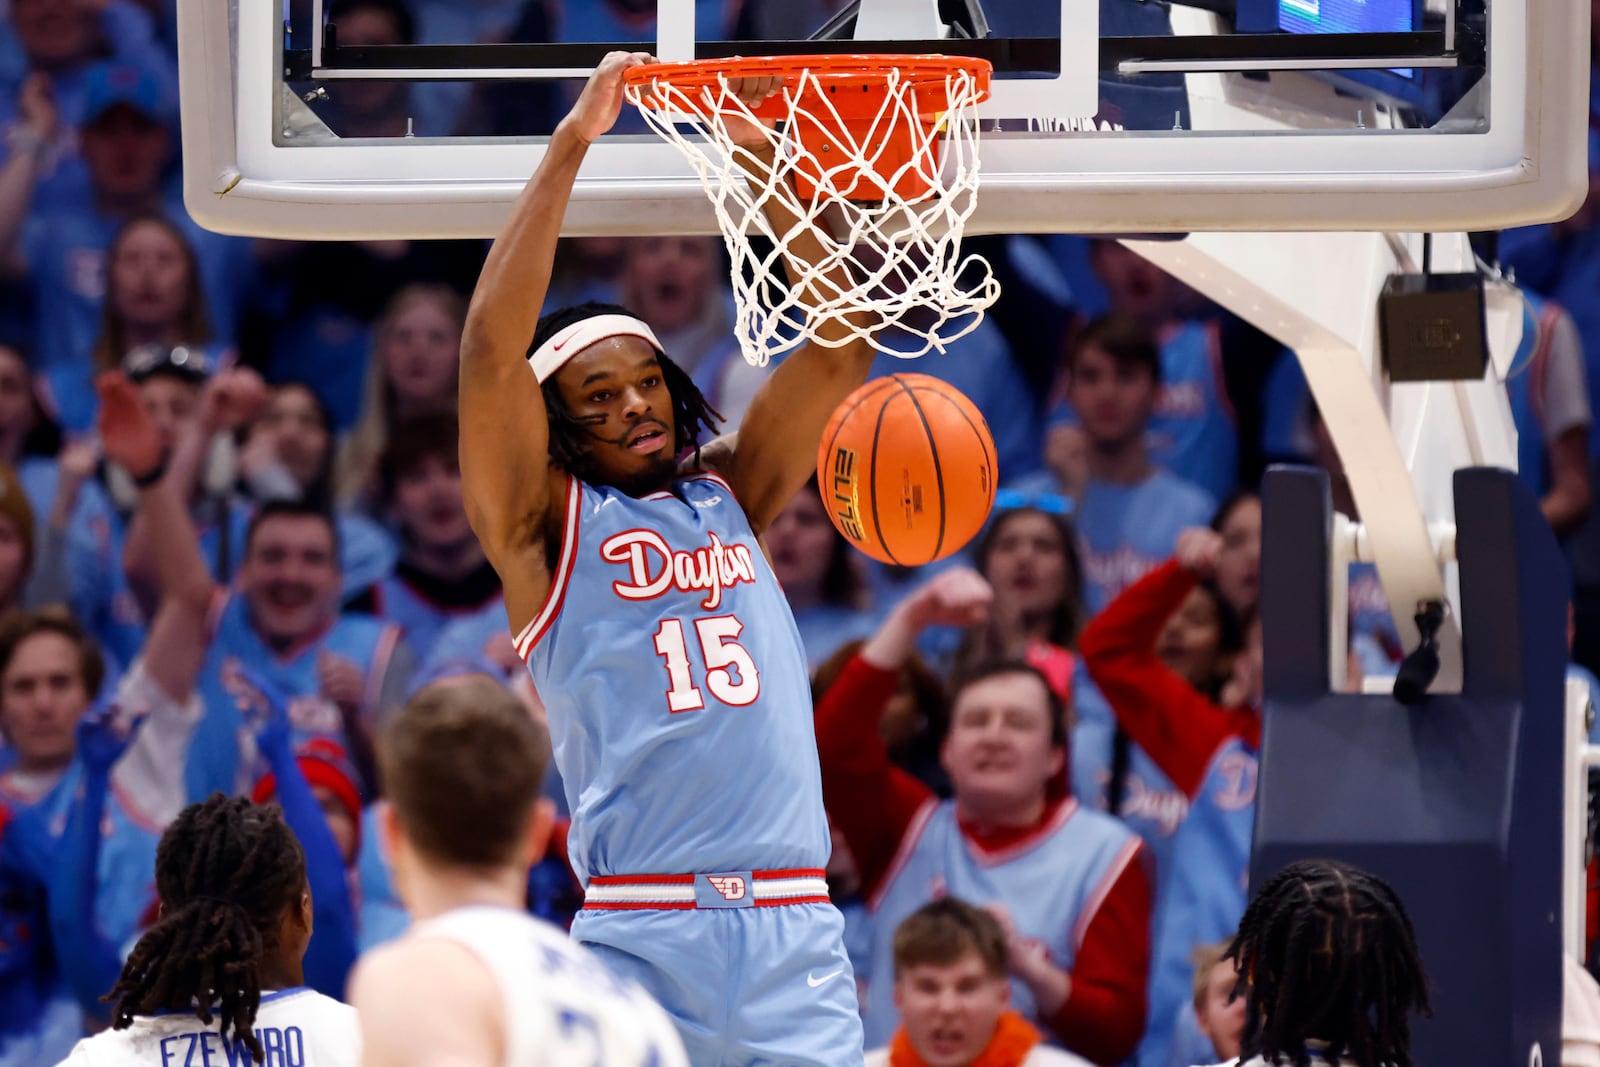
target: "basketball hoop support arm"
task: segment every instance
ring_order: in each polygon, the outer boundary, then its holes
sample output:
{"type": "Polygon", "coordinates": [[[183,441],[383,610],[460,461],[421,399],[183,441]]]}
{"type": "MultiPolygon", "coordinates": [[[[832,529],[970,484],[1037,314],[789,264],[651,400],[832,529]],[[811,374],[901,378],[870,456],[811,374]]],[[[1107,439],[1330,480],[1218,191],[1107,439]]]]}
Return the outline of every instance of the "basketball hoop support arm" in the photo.
{"type": "Polygon", "coordinates": [[[855,40],[935,40],[947,36],[948,29],[940,18],[937,0],[860,0],[854,35],[855,40]]]}
{"type": "MultiPolygon", "coordinates": [[[[1449,607],[1438,640],[1441,665],[1431,692],[1460,692],[1462,673],[1460,603],[1454,560],[1452,471],[1479,464],[1516,470],[1516,433],[1501,377],[1521,337],[1521,307],[1510,308],[1505,287],[1490,287],[1490,360],[1483,381],[1390,384],[1385,377],[1379,343],[1378,296],[1389,274],[1415,270],[1423,236],[1364,233],[1194,234],[1181,242],[1128,241],[1129,248],[1288,347],[1297,357],[1344,468],[1361,524],[1334,538],[1333,645],[1328,652],[1336,685],[1345,671],[1346,563],[1362,557],[1374,563],[1405,650],[1414,650],[1420,638],[1413,616],[1421,603],[1443,600],[1449,607]]],[[[1465,234],[1436,235],[1432,253],[1436,270],[1469,272],[1477,268],[1465,234]]]]}

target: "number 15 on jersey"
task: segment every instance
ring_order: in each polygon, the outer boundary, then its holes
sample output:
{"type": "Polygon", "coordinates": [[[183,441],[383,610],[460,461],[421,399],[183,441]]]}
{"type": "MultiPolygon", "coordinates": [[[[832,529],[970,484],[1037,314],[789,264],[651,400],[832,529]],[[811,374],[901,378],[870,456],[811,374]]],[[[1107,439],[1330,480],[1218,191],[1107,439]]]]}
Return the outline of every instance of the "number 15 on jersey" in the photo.
{"type": "Polygon", "coordinates": [[[715,699],[727,705],[741,707],[750,705],[758,698],[760,686],[759,672],[750,654],[737,640],[743,629],[743,623],[732,614],[697,618],[687,628],[683,619],[663,619],[654,636],[654,651],[664,660],[669,682],[666,694],[669,711],[674,714],[705,708],[704,694],[696,681],[698,675],[715,699]],[[690,643],[697,647],[699,656],[691,657],[690,643]]]}

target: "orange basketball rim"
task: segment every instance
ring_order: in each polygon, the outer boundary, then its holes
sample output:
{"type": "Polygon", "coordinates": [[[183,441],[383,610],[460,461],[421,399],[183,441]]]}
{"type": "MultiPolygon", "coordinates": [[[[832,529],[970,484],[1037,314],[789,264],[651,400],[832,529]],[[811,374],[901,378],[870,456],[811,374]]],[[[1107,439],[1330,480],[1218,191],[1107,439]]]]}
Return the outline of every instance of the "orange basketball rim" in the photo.
{"type": "Polygon", "coordinates": [[[801,197],[839,198],[857,202],[918,201],[940,180],[939,133],[950,109],[953,86],[960,84],[971,104],[987,99],[993,66],[984,60],[956,56],[867,54],[715,59],[646,65],[625,71],[625,82],[641,87],[640,105],[667,111],[687,99],[705,121],[716,124],[731,116],[790,123],[797,154],[794,178],[801,197]],[[755,107],[746,107],[727,89],[730,81],[777,76],[783,79],[783,91],[755,107]],[[671,96],[655,91],[654,86],[670,86],[679,92],[671,96]]]}

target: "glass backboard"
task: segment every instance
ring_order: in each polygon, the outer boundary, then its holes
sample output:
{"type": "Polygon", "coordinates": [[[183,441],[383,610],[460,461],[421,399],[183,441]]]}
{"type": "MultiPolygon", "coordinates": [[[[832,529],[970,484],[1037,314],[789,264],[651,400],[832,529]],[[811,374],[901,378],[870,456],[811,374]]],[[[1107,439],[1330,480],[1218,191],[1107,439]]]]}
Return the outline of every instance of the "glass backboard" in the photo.
{"type": "MultiPolygon", "coordinates": [[[[201,224],[223,232],[296,238],[477,237],[493,235],[587,72],[612,47],[644,48],[664,59],[853,52],[953,53],[987,58],[997,70],[993,96],[978,111],[983,189],[968,232],[1150,233],[1237,230],[1478,230],[1544,221],[1570,214],[1586,188],[1588,0],[1191,0],[1199,6],[1121,0],[419,0],[404,34],[345,0],[178,0],[187,207],[201,224]]],[[[627,113],[615,132],[589,151],[564,228],[571,235],[717,232],[715,218],[682,155],[627,113]]]]}

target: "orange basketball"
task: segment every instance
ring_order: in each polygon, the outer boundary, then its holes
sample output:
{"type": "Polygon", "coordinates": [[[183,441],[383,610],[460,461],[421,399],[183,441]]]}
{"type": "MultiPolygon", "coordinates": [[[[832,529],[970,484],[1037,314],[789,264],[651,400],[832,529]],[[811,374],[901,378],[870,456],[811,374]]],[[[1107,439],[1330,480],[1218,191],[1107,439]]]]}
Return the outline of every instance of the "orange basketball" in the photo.
{"type": "Polygon", "coordinates": [[[957,552],[982,528],[995,498],[998,459],[987,422],[968,398],[947,383],[925,374],[907,373],[874,380],[857,389],[835,412],[822,435],[818,460],[818,485],[833,525],[859,550],[884,563],[911,566],[932,562],[957,552]]]}

